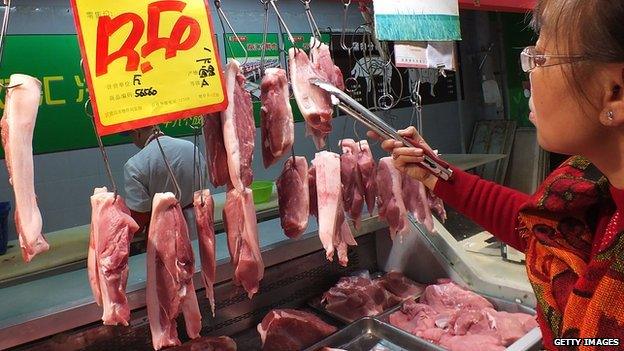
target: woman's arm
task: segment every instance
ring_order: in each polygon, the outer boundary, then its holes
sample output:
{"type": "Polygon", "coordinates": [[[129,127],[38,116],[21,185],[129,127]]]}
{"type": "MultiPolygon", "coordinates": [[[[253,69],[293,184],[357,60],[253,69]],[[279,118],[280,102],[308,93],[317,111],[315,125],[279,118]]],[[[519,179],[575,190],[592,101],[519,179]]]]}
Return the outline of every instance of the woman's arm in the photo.
{"type": "Polygon", "coordinates": [[[529,195],[493,182],[485,180],[456,168],[452,167],[454,174],[450,181],[438,180],[434,187],[434,193],[446,203],[478,224],[507,244],[521,251],[525,252],[525,241],[521,238],[517,229],[519,208],[529,200],[529,195]]]}

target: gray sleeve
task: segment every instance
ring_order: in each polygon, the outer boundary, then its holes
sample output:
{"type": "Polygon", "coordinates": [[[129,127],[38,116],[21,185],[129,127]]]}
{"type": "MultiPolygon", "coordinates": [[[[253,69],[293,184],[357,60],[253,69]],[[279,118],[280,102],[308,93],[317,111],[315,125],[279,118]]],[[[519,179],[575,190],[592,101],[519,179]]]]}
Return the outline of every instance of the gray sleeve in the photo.
{"type": "Polygon", "coordinates": [[[124,165],[124,184],[126,196],[125,200],[128,208],[136,212],[146,213],[151,211],[152,200],[148,190],[143,181],[143,176],[139,170],[129,161],[124,165]]]}

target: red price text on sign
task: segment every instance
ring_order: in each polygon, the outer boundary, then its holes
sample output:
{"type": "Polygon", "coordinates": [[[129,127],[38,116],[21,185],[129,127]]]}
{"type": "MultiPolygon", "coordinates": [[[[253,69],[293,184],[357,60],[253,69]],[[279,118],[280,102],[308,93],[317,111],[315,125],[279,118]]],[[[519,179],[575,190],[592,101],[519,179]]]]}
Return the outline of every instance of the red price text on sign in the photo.
{"type": "Polygon", "coordinates": [[[76,23],[99,134],[104,135],[201,114],[221,111],[227,106],[227,102],[218,54],[215,43],[209,9],[204,0],[191,0],[181,1],[171,0],[140,3],[129,0],[120,0],[103,5],[101,0],[71,0],[76,23]],[[132,91],[115,91],[124,81],[132,83],[132,91]],[[119,105],[130,105],[132,113],[126,114],[127,109],[119,110],[119,105]],[[212,72],[209,76],[204,72],[212,72]]]}

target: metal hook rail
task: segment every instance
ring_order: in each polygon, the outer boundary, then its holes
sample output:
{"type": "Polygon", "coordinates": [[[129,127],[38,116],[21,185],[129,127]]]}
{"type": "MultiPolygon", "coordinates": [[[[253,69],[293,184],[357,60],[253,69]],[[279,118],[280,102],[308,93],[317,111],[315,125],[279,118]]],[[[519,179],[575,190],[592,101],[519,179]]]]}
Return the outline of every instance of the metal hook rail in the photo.
{"type": "Polygon", "coordinates": [[[88,98],[84,106],[84,111],[88,118],[91,120],[93,128],[98,144],[99,149],[102,155],[105,166],[106,172],[113,189],[114,197],[114,203],[117,199],[118,193],[118,189],[114,178],[112,172],[109,159],[101,138],[97,131],[93,113],[88,111],[91,104],[91,100],[92,99],[88,98]]]}
{"type": "Polygon", "coordinates": [[[224,21],[225,22],[236,39],[243,51],[245,55],[244,63],[240,64],[244,66],[248,61],[249,54],[245,46],[240,38],[222,9],[221,0],[215,0],[214,3],[217,10],[224,37],[229,49],[231,54],[233,55],[233,51],[230,42],[226,36],[226,30],[224,25],[224,21]]]}

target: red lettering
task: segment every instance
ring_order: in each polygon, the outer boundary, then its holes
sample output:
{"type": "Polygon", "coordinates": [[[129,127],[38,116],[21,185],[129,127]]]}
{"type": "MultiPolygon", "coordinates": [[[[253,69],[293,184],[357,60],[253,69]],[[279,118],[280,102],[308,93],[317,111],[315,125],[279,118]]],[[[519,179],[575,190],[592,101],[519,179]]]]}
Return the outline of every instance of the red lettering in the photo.
{"type": "Polygon", "coordinates": [[[175,23],[169,38],[163,38],[158,36],[159,30],[161,13],[168,11],[182,12],[186,6],[186,3],[179,1],[159,1],[151,4],[148,7],[147,43],[141,47],[141,55],[145,57],[159,49],[165,49],[165,58],[168,59],[176,56],[178,51],[188,50],[196,45],[200,39],[201,31],[199,23],[193,18],[186,16],[181,16],[175,23]],[[182,38],[189,28],[188,37],[182,42],[182,38]]]}
{"type": "Polygon", "coordinates": [[[140,16],[132,13],[125,13],[112,19],[108,16],[101,16],[98,21],[96,53],[96,76],[100,76],[107,73],[109,65],[116,60],[121,58],[126,57],[126,71],[134,71],[138,69],[140,58],[139,53],[134,50],[141,39],[144,29],[144,24],[140,16]],[[110,38],[115,32],[128,23],[132,23],[132,30],[129,36],[119,50],[109,54],[110,38]]]}

